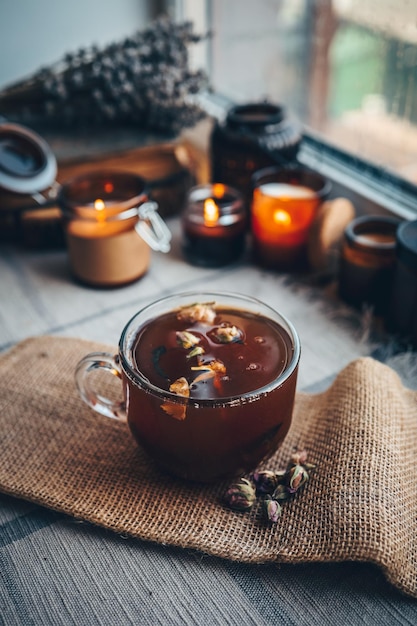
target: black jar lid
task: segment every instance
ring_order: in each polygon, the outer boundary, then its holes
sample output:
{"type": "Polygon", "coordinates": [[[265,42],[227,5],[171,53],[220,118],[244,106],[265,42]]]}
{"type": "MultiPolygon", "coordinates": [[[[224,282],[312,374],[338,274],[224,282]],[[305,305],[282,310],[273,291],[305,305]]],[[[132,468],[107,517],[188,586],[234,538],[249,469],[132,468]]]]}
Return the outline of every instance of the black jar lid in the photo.
{"type": "Polygon", "coordinates": [[[250,103],[234,106],[228,111],[226,119],[228,125],[232,128],[237,129],[242,128],[255,132],[259,128],[274,127],[282,122],[285,116],[285,112],[282,106],[266,102],[260,102],[258,103],[250,103]]]}
{"type": "Polygon", "coordinates": [[[397,255],[399,259],[413,270],[417,270],[417,220],[415,221],[403,222],[399,227],[397,233],[397,255]]]}
{"type": "Polygon", "coordinates": [[[251,102],[234,106],[230,108],[224,121],[215,125],[213,135],[219,139],[221,135],[223,141],[248,148],[256,148],[273,157],[275,161],[281,162],[281,156],[286,160],[295,158],[302,140],[302,133],[300,124],[288,114],[285,108],[281,105],[265,101],[251,102]]]}
{"type": "Polygon", "coordinates": [[[21,194],[35,194],[48,188],[54,183],[57,171],[57,165],[55,157],[47,143],[37,134],[23,126],[6,122],[0,123],[0,187],[8,191],[21,194]]]}

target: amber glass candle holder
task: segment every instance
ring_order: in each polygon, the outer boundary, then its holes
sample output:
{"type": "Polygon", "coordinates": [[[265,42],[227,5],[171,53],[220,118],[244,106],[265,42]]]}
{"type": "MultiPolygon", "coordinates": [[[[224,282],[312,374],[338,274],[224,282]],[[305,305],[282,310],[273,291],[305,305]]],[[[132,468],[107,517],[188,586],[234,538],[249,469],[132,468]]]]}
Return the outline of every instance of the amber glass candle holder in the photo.
{"type": "Polygon", "coordinates": [[[359,309],[365,304],[372,307],[376,315],[382,315],[386,312],[390,294],[395,260],[396,232],[400,222],[395,218],[380,216],[362,216],[353,220],[345,229],[340,265],[339,278],[339,292],[342,299],[349,304],[359,309]]]}
{"type": "Polygon", "coordinates": [[[251,212],[251,222],[253,253],[255,262],[264,267],[285,270],[300,268],[306,265],[306,253],[309,230],[319,205],[327,196],[330,190],[330,182],[318,173],[300,167],[291,169],[268,168],[255,173],[253,177],[253,192],[251,212]]]}
{"type": "Polygon", "coordinates": [[[186,207],[182,217],[183,235],[183,251],[186,258],[191,264],[206,267],[220,267],[237,261],[243,254],[245,247],[247,219],[241,194],[234,188],[218,183],[195,186],[190,190],[186,207]]]}

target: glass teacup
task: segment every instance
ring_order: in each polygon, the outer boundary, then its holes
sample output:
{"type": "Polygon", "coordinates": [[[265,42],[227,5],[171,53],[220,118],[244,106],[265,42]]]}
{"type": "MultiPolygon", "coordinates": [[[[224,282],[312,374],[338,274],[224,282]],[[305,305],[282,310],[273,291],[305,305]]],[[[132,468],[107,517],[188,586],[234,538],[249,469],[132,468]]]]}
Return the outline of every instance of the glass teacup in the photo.
{"type": "Polygon", "coordinates": [[[139,311],[126,325],[121,335],[118,354],[92,353],[81,359],[76,370],[76,379],[80,395],[89,406],[103,415],[127,422],[135,439],[160,466],[174,475],[196,481],[211,481],[245,473],[252,470],[275,451],[286,435],[291,424],[300,354],[300,344],[297,332],[286,318],[265,304],[248,296],[230,293],[193,292],[174,295],[159,300],[139,311]],[[124,400],[116,402],[99,394],[91,383],[90,372],[101,367],[122,379],[124,400]]]}

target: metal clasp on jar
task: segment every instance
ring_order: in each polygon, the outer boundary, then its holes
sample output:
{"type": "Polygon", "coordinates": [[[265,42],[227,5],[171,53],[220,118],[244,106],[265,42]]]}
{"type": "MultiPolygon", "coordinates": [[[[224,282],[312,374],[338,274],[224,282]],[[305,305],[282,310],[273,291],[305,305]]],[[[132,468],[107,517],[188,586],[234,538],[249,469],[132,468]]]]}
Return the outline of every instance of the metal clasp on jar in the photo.
{"type": "Polygon", "coordinates": [[[135,230],[150,247],[154,250],[166,253],[170,250],[171,233],[167,226],[158,213],[158,206],[156,202],[152,201],[147,201],[138,208],[138,221],[135,226],[135,230]]]}

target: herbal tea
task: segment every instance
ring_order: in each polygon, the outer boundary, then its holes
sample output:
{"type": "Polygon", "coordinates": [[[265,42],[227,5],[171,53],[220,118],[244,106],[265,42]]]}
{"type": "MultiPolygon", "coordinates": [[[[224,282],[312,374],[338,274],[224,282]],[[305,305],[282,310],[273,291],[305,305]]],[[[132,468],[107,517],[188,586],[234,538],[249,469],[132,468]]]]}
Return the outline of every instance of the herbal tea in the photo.
{"type": "Polygon", "coordinates": [[[293,355],[293,348],[289,335],[273,321],[249,312],[216,307],[209,303],[173,311],[149,322],[138,332],[134,354],[136,367],[154,385],[168,391],[175,381],[181,378],[186,379],[190,399],[222,399],[241,395],[263,387],[275,379],[285,370],[293,355]]]}
{"type": "Polygon", "coordinates": [[[143,390],[141,386],[130,385],[128,395],[129,424],[135,436],[162,466],[184,477],[203,480],[221,477],[250,469],[273,452],[285,436],[291,423],[296,377],[296,372],[278,387],[267,387],[279,378],[294,358],[294,345],[288,333],[275,321],[247,310],[226,307],[212,303],[201,303],[168,312],[149,321],[139,329],[131,345],[135,367],[153,386],[176,395],[161,398],[143,390]]]}

